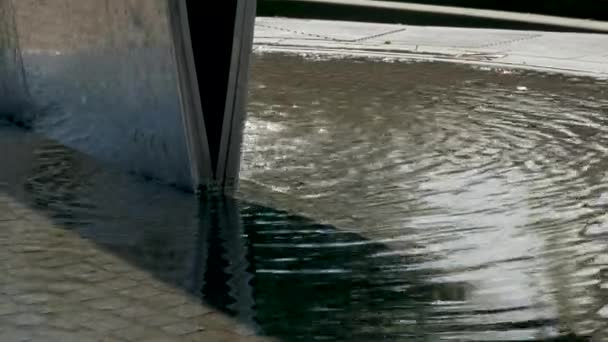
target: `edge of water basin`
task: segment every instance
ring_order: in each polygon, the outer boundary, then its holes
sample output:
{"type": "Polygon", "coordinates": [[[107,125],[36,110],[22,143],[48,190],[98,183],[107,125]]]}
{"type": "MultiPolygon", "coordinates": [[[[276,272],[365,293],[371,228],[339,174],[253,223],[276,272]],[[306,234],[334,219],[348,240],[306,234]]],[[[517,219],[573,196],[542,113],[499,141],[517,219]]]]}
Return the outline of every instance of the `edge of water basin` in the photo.
{"type": "Polygon", "coordinates": [[[254,53],[280,53],[301,55],[302,54],[308,54],[338,59],[343,58],[364,58],[394,61],[404,61],[413,60],[431,62],[445,62],[510,69],[517,69],[569,75],[574,76],[592,77],[598,79],[608,79],[608,73],[602,72],[594,72],[583,70],[530,64],[499,61],[493,59],[505,57],[508,55],[504,54],[456,53],[423,52],[419,51],[395,49],[362,48],[358,47],[354,48],[342,46],[329,47],[313,46],[303,46],[277,43],[273,44],[265,43],[254,43],[254,53]]]}

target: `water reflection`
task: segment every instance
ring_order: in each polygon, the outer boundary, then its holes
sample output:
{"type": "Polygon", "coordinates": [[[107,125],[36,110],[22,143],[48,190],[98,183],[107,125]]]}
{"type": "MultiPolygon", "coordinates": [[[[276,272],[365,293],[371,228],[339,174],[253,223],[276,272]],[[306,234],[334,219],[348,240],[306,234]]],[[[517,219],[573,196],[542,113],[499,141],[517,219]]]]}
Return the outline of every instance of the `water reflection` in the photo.
{"type": "Polygon", "coordinates": [[[602,334],[603,277],[605,242],[589,235],[589,221],[597,234],[605,229],[605,175],[608,97],[605,81],[486,68],[474,72],[470,67],[446,64],[373,62],[362,60],[319,59],[297,56],[259,55],[253,72],[251,113],[245,143],[242,194],[274,206],[287,208],[387,245],[392,256],[425,256],[415,262],[383,262],[383,271],[394,276],[420,270],[424,280],[433,283],[467,283],[469,290],[465,301],[433,301],[429,311],[429,329],[435,337],[469,340],[527,340],[571,330],[581,335],[602,334]],[[272,189],[274,196],[263,195],[272,189]]]}
{"type": "Polygon", "coordinates": [[[0,130],[0,155],[10,162],[0,165],[0,190],[53,218],[57,225],[76,232],[156,276],[233,315],[258,331],[287,340],[418,341],[457,340],[476,341],[586,340],[605,337],[606,276],[605,215],[606,110],[608,102],[604,83],[551,76],[473,70],[464,66],[436,64],[394,64],[347,61],[311,62],[298,57],[259,56],[254,69],[251,115],[246,134],[242,194],[254,203],[213,196],[199,200],[173,189],[103,167],[97,161],[32,134],[5,127],[0,130]],[[524,81],[528,91],[517,90],[524,81]]]}
{"type": "MultiPolygon", "coordinates": [[[[4,154],[14,162],[0,169],[0,182],[11,196],[47,214],[60,226],[75,231],[129,262],[229,313],[257,331],[290,340],[432,340],[448,331],[472,330],[487,333],[488,329],[504,330],[525,329],[536,331],[558,325],[555,318],[540,319],[532,316],[525,323],[505,323],[471,320],[472,317],[526,312],[528,303],[518,303],[519,307],[501,308],[504,303],[498,297],[495,310],[477,311],[469,303],[475,290],[474,285],[466,281],[443,276],[439,272],[421,267],[424,263],[441,262],[431,255],[396,253],[385,244],[292,214],[223,197],[211,196],[196,202],[191,196],[102,167],[94,160],[49,141],[5,127],[0,135],[0,145],[4,154]],[[469,306],[468,316],[461,308],[469,306]]],[[[412,251],[422,247],[412,245],[412,251]]],[[[459,335],[452,332],[444,337],[459,335]]]]}
{"type": "MultiPolygon", "coordinates": [[[[6,184],[5,192],[47,214],[60,226],[78,232],[82,237],[93,241],[165,281],[180,287],[210,304],[222,309],[260,332],[294,340],[309,340],[323,336],[349,338],[366,336],[373,339],[397,333],[418,336],[424,334],[422,326],[406,322],[417,322],[424,314],[426,300],[463,301],[466,297],[467,283],[430,284],[421,281],[414,273],[400,280],[380,271],[385,260],[374,262],[370,256],[389,251],[382,243],[367,240],[358,235],[337,230],[334,226],[318,224],[306,218],[224,197],[210,196],[198,201],[185,194],[101,167],[97,162],[65,147],[9,127],[4,127],[0,136],[0,145],[6,157],[14,162],[0,169],[0,184],[6,184]],[[384,322],[378,312],[388,302],[400,306],[402,327],[391,334],[390,329],[380,333],[369,329],[371,322],[384,322]]],[[[406,262],[395,256],[393,263],[406,262]]]]}

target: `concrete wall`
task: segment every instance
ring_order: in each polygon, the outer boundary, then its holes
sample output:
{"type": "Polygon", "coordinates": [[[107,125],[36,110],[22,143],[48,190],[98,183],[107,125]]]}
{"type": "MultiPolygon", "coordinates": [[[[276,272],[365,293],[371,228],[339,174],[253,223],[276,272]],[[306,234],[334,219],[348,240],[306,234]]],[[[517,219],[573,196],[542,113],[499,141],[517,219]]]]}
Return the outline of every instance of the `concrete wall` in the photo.
{"type": "Polygon", "coordinates": [[[3,59],[0,63],[0,106],[4,107],[5,115],[69,146],[83,151],[133,172],[186,188],[191,187],[191,178],[182,122],[175,61],[168,22],[167,0],[0,0],[0,41],[3,59]],[[27,94],[27,110],[15,109],[16,94],[27,94]]]}

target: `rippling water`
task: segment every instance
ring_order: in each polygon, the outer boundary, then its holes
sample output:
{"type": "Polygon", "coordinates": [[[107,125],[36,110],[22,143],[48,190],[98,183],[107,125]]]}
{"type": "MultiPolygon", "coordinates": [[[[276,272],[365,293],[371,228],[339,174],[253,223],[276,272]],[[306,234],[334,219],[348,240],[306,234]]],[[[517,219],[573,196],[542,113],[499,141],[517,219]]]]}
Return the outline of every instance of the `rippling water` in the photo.
{"type": "MultiPolygon", "coordinates": [[[[351,283],[344,304],[317,305],[311,300],[306,310],[314,317],[299,323],[309,329],[323,321],[319,334],[329,336],[341,330],[352,339],[383,336],[390,340],[410,336],[472,340],[526,340],[565,331],[587,336],[604,326],[601,307],[608,303],[603,289],[606,254],[608,155],[608,91],[607,82],[504,70],[473,70],[468,66],[420,63],[375,63],[338,60],[307,62],[300,57],[260,56],[256,64],[243,167],[244,192],[270,190],[284,194],[265,201],[295,210],[316,220],[335,224],[340,231],[355,232],[367,240],[343,245],[332,241],[310,242],[318,232],[269,231],[263,247],[278,255],[334,251],[351,255],[347,264],[305,264],[298,258],[265,266],[275,281],[304,277],[303,269],[337,271],[331,275],[321,276],[315,292],[319,297],[339,279],[351,283]],[[385,249],[353,253],[347,249],[380,243],[385,249]],[[320,317],[341,317],[333,322],[320,317]],[[350,310],[355,317],[340,316],[350,310]],[[321,307],[327,312],[311,314],[321,307]]],[[[293,323],[281,327],[295,330],[293,323]]],[[[276,312],[277,323],[283,314],[276,312]]]]}
{"type": "Polygon", "coordinates": [[[335,340],[348,341],[521,341],[558,339],[573,341],[605,338],[608,313],[608,277],[604,272],[608,261],[608,172],[608,85],[605,81],[447,64],[396,63],[356,60],[312,60],[297,56],[259,55],[254,62],[250,112],[244,143],[241,200],[205,198],[198,202],[189,195],[112,170],[83,155],[39,137],[7,127],[0,128],[0,150],[9,162],[0,165],[0,190],[46,214],[61,226],[75,231],[140,267],[229,313],[263,333],[289,341],[335,340]]]}

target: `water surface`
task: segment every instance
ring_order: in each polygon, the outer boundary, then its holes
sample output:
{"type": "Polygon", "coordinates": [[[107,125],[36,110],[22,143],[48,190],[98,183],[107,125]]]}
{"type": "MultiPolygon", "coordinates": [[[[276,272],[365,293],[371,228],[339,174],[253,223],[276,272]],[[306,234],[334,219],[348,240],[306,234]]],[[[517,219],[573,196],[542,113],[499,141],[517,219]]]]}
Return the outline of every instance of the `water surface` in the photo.
{"type": "MultiPolygon", "coordinates": [[[[320,323],[319,336],[333,338],[341,330],[345,339],[364,340],[385,339],[529,340],[570,332],[589,337],[603,328],[606,246],[608,193],[606,189],[608,93],[606,81],[534,73],[446,64],[369,62],[361,60],[329,60],[312,62],[310,58],[261,55],[255,65],[243,167],[244,194],[260,192],[261,200],[337,226],[340,231],[355,232],[369,240],[366,244],[381,243],[387,250],[365,252],[339,268],[342,275],[325,276],[315,291],[321,298],[337,276],[353,283],[347,304],[319,306],[311,303],[304,311],[316,313],[315,319],[303,324],[302,332],[320,323]],[[356,317],[336,319],[333,325],[323,316],[338,317],[357,304],[356,317]],[[374,270],[362,277],[371,283],[359,284],[358,263],[374,270]],[[265,191],[281,194],[273,196],[265,195],[265,191]]],[[[320,233],[313,230],[300,233],[278,229],[267,232],[269,241],[258,245],[283,257],[301,249],[311,253],[330,250],[340,254],[357,245],[331,242],[313,243],[303,237],[320,233]]],[[[305,277],[301,257],[265,266],[276,281],[305,277]]],[[[283,314],[275,312],[277,330],[296,332],[295,324],[281,325],[283,314]]]]}
{"type": "Polygon", "coordinates": [[[446,64],[401,63],[355,60],[313,60],[296,56],[259,55],[254,62],[249,114],[243,156],[241,201],[208,196],[198,201],[178,190],[125,174],[56,143],[8,126],[0,127],[0,192],[47,215],[58,225],[100,245],[108,251],[238,318],[258,332],[289,341],[337,340],[342,341],[522,341],[603,337],[608,312],[606,239],[608,235],[607,155],[608,88],[605,81],[446,64]]]}

